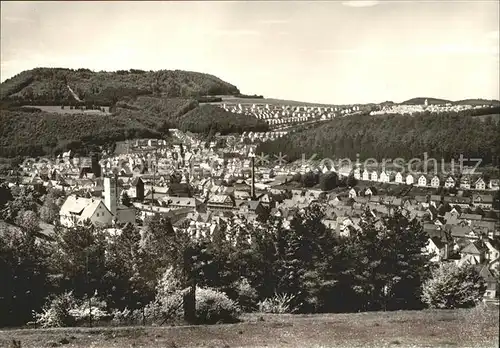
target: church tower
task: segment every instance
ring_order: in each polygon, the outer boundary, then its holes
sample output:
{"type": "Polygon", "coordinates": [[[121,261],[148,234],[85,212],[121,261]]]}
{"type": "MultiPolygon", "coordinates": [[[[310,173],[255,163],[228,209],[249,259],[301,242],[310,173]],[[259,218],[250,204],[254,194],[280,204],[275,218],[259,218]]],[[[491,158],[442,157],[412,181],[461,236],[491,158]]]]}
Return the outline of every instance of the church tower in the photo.
{"type": "Polygon", "coordinates": [[[104,179],[104,190],[105,204],[108,209],[113,215],[114,216],[116,216],[117,210],[117,197],[116,178],[106,177],[104,179]]]}

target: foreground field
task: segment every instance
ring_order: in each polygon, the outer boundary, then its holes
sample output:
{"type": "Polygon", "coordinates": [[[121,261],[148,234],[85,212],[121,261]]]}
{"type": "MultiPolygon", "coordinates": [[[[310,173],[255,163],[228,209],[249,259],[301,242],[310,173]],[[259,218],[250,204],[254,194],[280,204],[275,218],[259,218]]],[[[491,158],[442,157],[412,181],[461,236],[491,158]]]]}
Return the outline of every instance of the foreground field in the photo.
{"type": "Polygon", "coordinates": [[[498,308],[494,308],[487,312],[474,310],[377,312],[349,314],[303,315],[246,315],[242,323],[228,325],[167,327],[66,328],[38,330],[30,329],[0,331],[0,347],[8,347],[13,339],[20,340],[23,348],[34,347],[135,347],[173,348],[178,347],[315,347],[498,347],[498,308]]]}

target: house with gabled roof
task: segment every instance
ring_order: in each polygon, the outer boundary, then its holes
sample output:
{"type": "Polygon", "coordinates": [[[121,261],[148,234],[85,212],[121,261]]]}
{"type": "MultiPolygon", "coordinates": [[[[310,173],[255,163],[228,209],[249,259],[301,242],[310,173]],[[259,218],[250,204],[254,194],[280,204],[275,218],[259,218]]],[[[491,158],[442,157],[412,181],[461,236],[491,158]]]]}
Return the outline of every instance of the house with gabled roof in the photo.
{"type": "Polygon", "coordinates": [[[366,169],[365,168],[362,174],[362,180],[365,181],[369,181],[370,179],[370,172],[366,169]]]}
{"type": "Polygon", "coordinates": [[[387,183],[391,181],[391,177],[384,169],[379,176],[379,181],[383,183],[387,183]]]}
{"type": "Polygon", "coordinates": [[[378,174],[379,173],[375,170],[371,172],[370,175],[370,181],[372,181],[377,182],[379,177],[378,174]]]}
{"type": "Polygon", "coordinates": [[[413,175],[412,174],[408,174],[406,177],[406,185],[413,185],[415,183],[415,179],[413,175]]]}
{"type": "Polygon", "coordinates": [[[463,176],[460,181],[460,188],[466,189],[470,189],[471,188],[471,184],[469,176],[463,176]]]}
{"type": "Polygon", "coordinates": [[[424,175],[420,175],[418,178],[417,185],[421,187],[423,187],[427,186],[428,180],[426,176],[424,175]]]}
{"type": "Polygon", "coordinates": [[[454,188],[456,186],[456,182],[454,178],[451,176],[450,176],[445,180],[444,187],[447,188],[454,188]]]}
{"type": "Polygon", "coordinates": [[[430,182],[430,186],[435,188],[439,188],[440,186],[440,182],[441,182],[439,177],[436,175],[434,176],[433,176],[430,182]]]}
{"type": "Polygon", "coordinates": [[[484,264],[485,265],[478,265],[477,268],[479,275],[482,277],[486,284],[486,289],[484,295],[483,295],[485,299],[495,299],[498,290],[497,288],[498,280],[497,278],[492,272],[488,265],[484,264]]]}
{"type": "Polygon", "coordinates": [[[360,169],[359,167],[354,169],[353,175],[356,180],[361,180],[362,176],[362,174],[360,169]]]}
{"type": "Polygon", "coordinates": [[[490,209],[492,208],[493,200],[493,196],[488,194],[487,195],[481,194],[475,194],[477,195],[473,195],[472,202],[474,206],[483,208],[490,209]]]}
{"type": "Polygon", "coordinates": [[[60,222],[62,226],[71,227],[82,224],[87,220],[94,224],[107,225],[111,224],[114,216],[106,206],[103,200],[99,199],[78,197],[74,195],[69,195],[60,210],[60,222]]]}
{"type": "Polygon", "coordinates": [[[466,264],[477,265],[483,263],[487,249],[483,242],[479,239],[478,241],[472,242],[463,248],[460,252],[461,257],[460,264],[466,264]]]}
{"type": "Polygon", "coordinates": [[[489,182],[488,186],[490,190],[499,190],[500,186],[500,180],[498,179],[491,179],[489,182]]]}
{"type": "Polygon", "coordinates": [[[485,190],[486,188],[486,183],[482,177],[480,177],[475,181],[474,186],[474,188],[477,190],[485,190]]]}
{"type": "Polygon", "coordinates": [[[397,172],[395,175],[395,182],[399,184],[403,184],[403,174],[402,176],[401,172],[397,172]]]}

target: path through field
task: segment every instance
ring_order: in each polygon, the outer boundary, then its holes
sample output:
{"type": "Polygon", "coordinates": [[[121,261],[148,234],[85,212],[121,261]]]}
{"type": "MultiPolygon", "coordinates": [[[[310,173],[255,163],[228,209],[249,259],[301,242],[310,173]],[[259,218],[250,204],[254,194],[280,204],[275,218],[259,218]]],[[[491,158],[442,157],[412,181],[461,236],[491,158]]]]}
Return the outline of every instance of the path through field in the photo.
{"type": "Polygon", "coordinates": [[[73,96],[78,102],[82,102],[82,101],[77,94],[73,91],[69,85],[67,85],[67,87],[70,92],[73,96]]]}

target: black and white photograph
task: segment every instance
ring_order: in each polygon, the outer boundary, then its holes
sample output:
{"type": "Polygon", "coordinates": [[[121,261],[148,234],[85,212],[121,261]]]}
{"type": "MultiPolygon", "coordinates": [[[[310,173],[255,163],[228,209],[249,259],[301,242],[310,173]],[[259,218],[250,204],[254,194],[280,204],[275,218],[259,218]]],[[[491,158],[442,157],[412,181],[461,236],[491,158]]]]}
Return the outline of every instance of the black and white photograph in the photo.
{"type": "Polygon", "coordinates": [[[491,348],[499,347],[500,237],[500,0],[160,1],[0,1],[0,348],[352,348],[491,348]]]}

